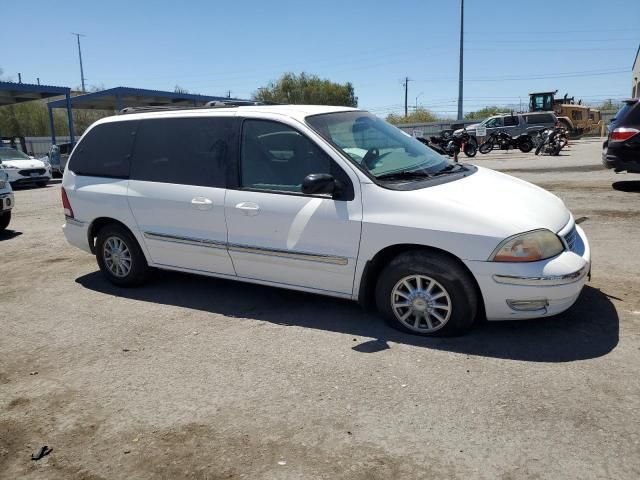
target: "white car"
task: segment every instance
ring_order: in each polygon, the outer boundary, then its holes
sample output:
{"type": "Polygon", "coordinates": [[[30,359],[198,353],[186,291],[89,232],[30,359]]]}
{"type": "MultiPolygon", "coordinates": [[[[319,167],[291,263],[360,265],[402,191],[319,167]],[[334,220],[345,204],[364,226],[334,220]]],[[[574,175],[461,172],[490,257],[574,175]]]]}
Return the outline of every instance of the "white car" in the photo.
{"type": "Polygon", "coordinates": [[[152,267],[300,290],[374,304],[395,328],[422,335],[453,335],[465,331],[482,311],[490,321],[550,316],[566,310],[576,301],[590,271],[590,248],[585,235],[559,197],[529,183],[482,167],[451,163],[415,139],[365,111],[346,107],[300,106],[244,106],[125,114],[100,120],[86,131],[70,158],[63,180],[64,232],[69,243],[94,254],[104,275],[116,285],[131,286],[143,282],[152,267]]]}
{"type": "Polygon", "coordinates": [[[10,184],[8,180],[8,176],[2,167],[0,162],[0,232],[4,231],[9,225],[11,218],[11,211],[14,206],[14,195],[10,184]]]}
{"type": "Polygon", "coordinates": [[[15,149],[8,147],[0,147],[0,161],[3,169],[8,175],[10,184],[14,186],[24,184],[34,184],[40,187],[45,187],[52,178],[51,164],[44,159],[37,159],[15,149]]]}

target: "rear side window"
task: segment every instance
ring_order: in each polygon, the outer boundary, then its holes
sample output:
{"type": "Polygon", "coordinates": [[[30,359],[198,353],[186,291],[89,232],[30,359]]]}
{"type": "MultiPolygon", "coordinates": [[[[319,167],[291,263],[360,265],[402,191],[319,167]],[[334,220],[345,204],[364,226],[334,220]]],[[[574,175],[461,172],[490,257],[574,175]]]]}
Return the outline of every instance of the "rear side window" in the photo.
{"type": "Polygon", "coordinates": [[[94,127],[83,137],[71,157],[69,169],[78,175],[114,178],[128,178],[129,174],[131,150],[135,136],[138,121],[122,121],[101,124],[94,127]]]}
{"type": "Polygon", "coordinates": [[[623,122],[627,124],[631,122],[635,123],[640,121],[640,102],[625,102],[612,120],[611,123],[612,128],[615,128],[623,122]],[[633,114],[629,115],[630,110],[634,110],[633,114]]]}
{"type": "Polygon", "coordinates": [[[236,121],[234,117],[201,117],[199,118],[165,118],[141,120],[136,137],[131,170],[131,179],[156,182],[212,187],[224,187],[227,167],[233,145],[236,121]]]}
{"type": "Polygon", "coordinates": [[[551,124],[555,124],[555,118],[550,114],[534,114],[526,116],[527,124],[532,125],[551,124]]]}

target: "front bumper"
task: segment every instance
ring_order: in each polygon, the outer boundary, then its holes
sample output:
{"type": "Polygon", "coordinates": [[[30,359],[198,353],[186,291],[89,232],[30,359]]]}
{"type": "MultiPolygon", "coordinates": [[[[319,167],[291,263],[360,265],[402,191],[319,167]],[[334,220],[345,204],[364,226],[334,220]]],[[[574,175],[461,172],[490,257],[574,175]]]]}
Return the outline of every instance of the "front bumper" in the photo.
{"type": "MultiPolygon", "coordinates": [[[[551,259],[538,262],[522,263],[508,263],[469,261],[465,262],[477,280],[483,297],[487,319],[492,320],[527,319],[554,315],[569,309],[577,299],[590,273],[591,265],[591,255],[589,243],[583,230],[576,225],[576,235],[572,248],[551,259]]],[[[571,225],[562,231],[573,229],[573,220],[571,225]]]]}
{"type": "MultiPolygon", "coordinates": [[[[10,169],[5,170],[7,173],[9,178],[8,180],[13,186],[18,185],[25,184],[29,184],[37,182],[47,181],[51,180],[52,176],[51,167],[49,167],[42,169],[35,169],[38,170],[43,170],[45,171],[36,175],[24,175],[20,173],[19,174],[20,170],[14,169],[8,170],[10,169]]],[[[24,170],[31,170],[29,169],[21,169],[24,170]]]]}

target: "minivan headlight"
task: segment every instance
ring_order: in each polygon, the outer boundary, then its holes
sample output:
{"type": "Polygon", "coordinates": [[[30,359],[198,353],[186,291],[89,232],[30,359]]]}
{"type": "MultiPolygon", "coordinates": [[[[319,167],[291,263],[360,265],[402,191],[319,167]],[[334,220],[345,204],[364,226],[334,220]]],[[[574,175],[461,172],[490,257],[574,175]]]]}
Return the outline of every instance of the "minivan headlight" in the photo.
{"type": "Polygon", "coordinates": [[[503,262],[532,262],[547,259],[555,256],[561,253],[564,249],[564,245],[556,234],[546,229],[540,229],[516,235],[505,240],[496,248],[490,257],[488,261],[503,262]]]}

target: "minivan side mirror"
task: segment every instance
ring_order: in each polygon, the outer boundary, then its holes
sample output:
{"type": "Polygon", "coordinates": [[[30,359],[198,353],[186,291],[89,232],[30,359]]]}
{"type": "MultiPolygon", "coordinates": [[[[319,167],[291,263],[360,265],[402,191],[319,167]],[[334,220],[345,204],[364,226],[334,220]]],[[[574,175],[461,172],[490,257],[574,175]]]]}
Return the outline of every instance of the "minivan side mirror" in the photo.
{"type": "Polygon", "coordinates": [[[306,176],[303,181],[301,191],[305,194],[332,194],[336,193],[337,187],[337,182],[331,174],[323,173],[314,173],[306,176]]]}

